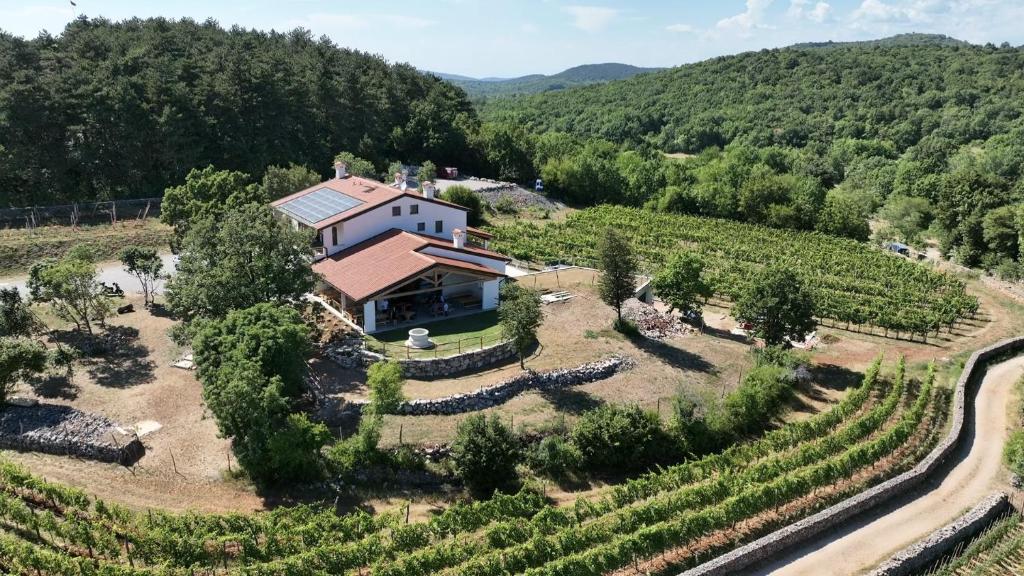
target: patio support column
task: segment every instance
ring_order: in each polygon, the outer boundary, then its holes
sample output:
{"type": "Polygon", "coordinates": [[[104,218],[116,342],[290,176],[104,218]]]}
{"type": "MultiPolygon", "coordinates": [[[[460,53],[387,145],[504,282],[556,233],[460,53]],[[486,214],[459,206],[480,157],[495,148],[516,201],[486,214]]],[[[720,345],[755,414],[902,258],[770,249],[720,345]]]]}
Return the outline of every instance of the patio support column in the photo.
{"type": "Polygon", "coordinates": [[[376,331],[376,323],[375,319],[376,309],[376,301],[371,300],[364,303],[363,308],[364,323],[363,328],[365,333],[371,333],[376,331]]]}
{"type": "Polygon", "coordinates": [[[492,310],[498,307],[499,301],[499,286],[500,280],[496,279],[495,280],[485,281],[482,286],[482,310],[492,310]]]}

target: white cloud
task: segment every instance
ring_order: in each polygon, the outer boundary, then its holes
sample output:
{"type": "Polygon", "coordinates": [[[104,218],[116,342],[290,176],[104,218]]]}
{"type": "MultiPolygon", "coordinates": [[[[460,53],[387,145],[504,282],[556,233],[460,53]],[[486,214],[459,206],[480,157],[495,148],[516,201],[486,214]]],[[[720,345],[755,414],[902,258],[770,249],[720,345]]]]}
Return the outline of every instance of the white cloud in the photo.
{"type": "Polygon", "coordinates": [[[746,0],[746,10],[739,14],[719,20],[716,24],[717,29],[723,31],[732,31],[744,37],[750,36],[755,29],[773,27],[768,25],[764,22],[764,18],[766,10],[773,2],[773,0],[746,0]]]}
{"type": "Polygon", "coordinates": [[[823,23],[831,16],[831,5],[823,1],[818,1],[812,5],[811,0],[791,0],[788,14],[791,18],[798,19],[807,19],[817,23],[823,23]]]}
{"type": "Polygon", "coordinates": [[[682,33],[695,33],[699,31],[693,26],[689,24],[682,23],[678,23],[667,26],[666,29],[671,32],[682,33]]]}
{"type": "Polygon", "coordinates": [[[881,0],[863,0],[859,7],[852,12],[851,19],[855,22],[892,22],[905,21],[910,19],[912,12],[908,7],[885,3],[881,0]]]}
{"type": "Polygon", "coordinates": [[[594,6],[576,5],[571,5],[562,9],[573,17],[573,26],[588,32],[598,32],[606,29],[619,14],[619,10],[611,8],[594,6]]]}

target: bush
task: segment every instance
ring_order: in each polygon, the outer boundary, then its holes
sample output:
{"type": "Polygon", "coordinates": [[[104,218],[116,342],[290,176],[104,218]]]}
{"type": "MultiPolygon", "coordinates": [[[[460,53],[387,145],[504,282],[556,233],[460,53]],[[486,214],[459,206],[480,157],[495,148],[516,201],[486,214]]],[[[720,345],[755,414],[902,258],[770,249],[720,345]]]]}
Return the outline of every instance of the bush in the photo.
{"type": "Polygon", "coordinates": [[[550,436],[543,439],[528,452],[527,457],[530,468],[539,474],[556,479],[566,478],[579,469],[582,463],[582,454],[577,447],[560,436],[550,436]]]}
{"type": "Polygon", "coordinates": [[[268,440],[265,452],[266,460],[266,468],[273,471],[273,479],[277,482],[311,479],[317,477],[321,471],[320,462],[320,449],[331,439],[331,435],[324,424],[311,422],[306,414],[294,413],[288,415],[284,426],[274,432],[268,440]]]}
{"type": "Polygon", "coordinates": [[[488,418],[479,413],[468,417],[459,424],[456,438],[452,446],[452,457],[455,470],[475,497],[489,497],[497,490],[511,490],[517,482],[516,466],[521,456],[519,442],[510,428],[503,423],[496,414],[488,418]]]}
{"type": "Polygon", "coordinates": [[[382,421],[380,415],[367,414],[360,421],[359,426],[355,434],[338,442],[327,450],[327,456],[335,472],[344,475],[380,462],[382,457],[378,449],[382,421]]]}
{"type": "Polygon", "coordinates": [[[440,196],[441,199],[458,205],[468,209],[467,220],[467,224],[471,226],[477,226],[482,222],[483,208],[483,203],[480,196],[467,187],[458,185],[447,188],[440,196]]]}
{"type": "Polygon", "coordinates": [[[1014,430],[1011,434],[1004,448],[1004,460],[1008,468],[1015,474],[1019,476],[1024,476],[1024,430],[1014,430]]]}
{"type": "Polygon", "coordinates": [[[625,406],[606,405],[585,413],[576,424],[571,433],[572,443],[580,451],[584,465],[590,468],[607,471],[624,471],[644,469],[656,463],[670,460],[679,450],[668,434],[661,428],[660,419],[656,414],[644,410],[637,405],[625,406]]]}
{"type": "Polygon", "coordinates": [[[724,438],[742,436],[759,432],[765,429],[780,410],[784,402],[792,393],[793,381],[792,372],[789,368],[772,364],[763,364],[754,368],[745,375],[739,388],[728,395],[721,406],[709,417],[709,425],[714,432],[724,438]]]}
{"type": "Polygon", "coordinates": [[[519,208],[517,204],[511,196],[503,195],[493,204],[494,211],[501,214],[512,215],[519,213],[519,208]]]}
{"type": "Polygon", "coordinates": [[[401,365],[394,361],[380,361],[370,366],[367,372],[367,385],[370,390],[370,404],[368,408],[375,414],[394,414],[405,399],[402,390],[404,383],[401,365]]]}

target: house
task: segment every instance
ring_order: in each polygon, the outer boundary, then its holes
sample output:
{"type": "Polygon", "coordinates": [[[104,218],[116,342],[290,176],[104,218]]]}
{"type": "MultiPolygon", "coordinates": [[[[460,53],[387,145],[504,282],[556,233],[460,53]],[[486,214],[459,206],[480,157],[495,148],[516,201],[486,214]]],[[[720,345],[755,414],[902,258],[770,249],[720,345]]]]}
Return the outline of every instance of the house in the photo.
{"type": "Polygon", "coordinates": [[[334,178],[273,202],[273,209],[296,228],[315,230],[313,270],[321,277],[318,294],[344,314],[347,319],[368,333],[437,316],[465,314],[498,307],[498,287],[505,274],[509,258],[488,248],[489,234],[467,226],[467,209],[435,197],[435,189],[431,183],[423,183],[421,192],[408,188],[401,173],[391,185],[347,174],[346,164],[338,162],[334,178]]]}

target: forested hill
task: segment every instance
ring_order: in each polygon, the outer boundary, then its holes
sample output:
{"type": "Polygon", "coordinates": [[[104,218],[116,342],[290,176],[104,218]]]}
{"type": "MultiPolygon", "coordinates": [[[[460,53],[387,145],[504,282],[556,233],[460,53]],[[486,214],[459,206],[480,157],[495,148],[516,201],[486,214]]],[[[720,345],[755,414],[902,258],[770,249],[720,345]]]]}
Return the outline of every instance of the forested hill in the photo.
{"type": "Polygon", "coordinates": [[[268,165],[306,164],[328,174],[335,153],[346,149],[381,165],[392,159],[411,161],[426,158],[459,165],[467,153],[466,130],[476,130],[476,114],[462,90],[406,65],[391,65],[378,57],[339,48],[302,31],[283,34],[222,28],[215,23],[156,19],[117,22],[81,18],[71,23],[60,36],[26,40],[0,33],[0,206],[40,205],[92,199],[159,196],[167,186],[180,184],[190,169],[214,164],[217,168],[240,170],[259,178],[268,165]]]}
{"type": "Polygon", "coordinates": [[[940,34],[905,33],[879,39],[871,40],[843,42],[828,41],[824,42],[811,42],[795,44],[791,48],[803,49],[808,48],[865,47],[889,47],[906,46],[937,45],[969,47],[970,43],[940,34]]]}
{"type": "Polygon", "coordinates": [[[827,50],[812,48],[785,48],[726,56],[607,84],[489,102],[484,109],[485,119],[518,121],[538,131],[552,129],[624,142],[649,141],[666,152],[692,152],[738,140],[761,145],[776,144],[800,147],[813,142],[829,143],[836,137],[878,138],[890,141],[901,151],[934,132],[959,143],[1003,132],[1024,107],[1024,49],[927,44],[884,46],[852,44],[827,50]]]}
{"type": "Polygon", "coordinates": [[[492,78],[478,79],[457,75],[434,72],[441,78],[447,80],[464,89],[470,97],[495,97],[563,90],[567,88],[589,85],[630,78],[639,74],[661,70],[661,68],[644,68],[618,63],[604,63],[577,66],[552,75],[536,74],[513,78],[492,78]]]}
{"type": "Polygon", "coordinates": [[[625,202],[667,211],[732,218],[782,227],[818,230],[867,240],[869,219],[877,223],[871,236],[878,242],[896,239],[919,247],[932,238],[963,263],[997,269],[1005,278],[1024,278],[1020,238],[1024,238],[1024,48],[964,45],[948,39],[905,37],[869,43],[766,50],[723,57],[601,85],[530,96],[488,100],[481,110],[484,121],[546,136],[535,143],[535,164],[550,190],[569,189],[576,182],[586,182],[587,189],[604,191],[603,201],[617,201],[611,190],[626,189],[625,202]],[[568,160],[548,158],[557,144],[575,139],[589,144],[568,160]],[[679,152],[697,155],[662,168],[655,152],[679,152]],[[637,150],[641,157],[615,157],[615,147],[637,150]],[[637,185],[624,187],[616,182],[616,169],[621,179],[637,185]]]}

